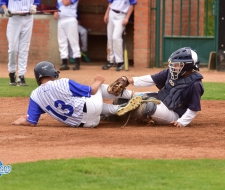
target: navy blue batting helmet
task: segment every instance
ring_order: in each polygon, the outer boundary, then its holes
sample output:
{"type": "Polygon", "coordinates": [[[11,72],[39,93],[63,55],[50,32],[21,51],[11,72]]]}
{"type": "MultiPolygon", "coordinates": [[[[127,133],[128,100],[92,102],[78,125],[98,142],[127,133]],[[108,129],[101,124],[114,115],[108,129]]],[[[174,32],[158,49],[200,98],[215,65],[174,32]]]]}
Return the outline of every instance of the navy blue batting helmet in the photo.
{"type": "Polygon", "coordinates": [[[50,62],[46,61],[41,61],[43,62],[40,62],[35,66],[34,71],[35,77],[38,85],[41,85],[41,83],[40,79],[44,77],[49,77],[58,78],[59,76],[59,71],[56,70],[54,65],[50,62]]]}

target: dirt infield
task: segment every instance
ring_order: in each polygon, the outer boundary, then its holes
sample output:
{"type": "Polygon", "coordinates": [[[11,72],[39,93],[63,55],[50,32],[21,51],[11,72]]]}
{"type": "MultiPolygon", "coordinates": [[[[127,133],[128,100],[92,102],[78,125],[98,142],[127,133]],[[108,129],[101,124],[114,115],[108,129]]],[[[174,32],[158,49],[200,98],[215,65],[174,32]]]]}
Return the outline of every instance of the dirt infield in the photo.
{"type": "MultiPolygon", "coordinates": [[[[115,123],[103,121],[95,129],[75,128],[71,128],[54,120],[47,115],[42,115],[37,127],[14,126],[9,124],[21,115],[25,115],[29,98],[1,98],[1,102],[0,107],[1,111],[0,118],[0,141],[1,145],[0,152],[0,160],[5,164],[42,160],[45,159],[53,159],[83,157],[119,157],[130,158],[153,159],[195,159],[204,158],[225,159],[225,153],[224,149],[225,145],[225,127],[223,123],[225,112],[225,101],[202,101],[202,110],[188,127],[182,128],[175,128],[171,126],[156,126],[152,125],[144,126],[129,122],[122,130],[121,127],[124,123],[115,123]]],[[[105,83],[109,84],[119,77],[125,75],[129,77],[155,73],[163,69],[148,69],[131,67],[129,71],[124,71],[116,72],[114,67],[106,71],[101,70],[101,63],[92,63],[88,64],[84,63],[81,66],[81,70],[77,71],[69,70],[60,73],[60,77],[67,77],[75,80],[83,84],[90,85],[93,81],[94,76],[98,73],[106,77],[105,83]]],[[[225,72],[208,71],[205,67],[201,71],[204,77],[203,81],[221,82],[225,82],[225,72]]],[[[1,69],[0,74],[1,77],[8,77],[8,73],[6,64],[0,64],[1,69]]],[[[128,89],[139,91],[156,91],[156,87],[146,88],[135,88],[129,85],[128,89]]],[[[33,65],[29,65],[26,77],[33,78],[33,65]]],[[[21,87],[9,87],[12,88],[23,88],[21,87]]]]}

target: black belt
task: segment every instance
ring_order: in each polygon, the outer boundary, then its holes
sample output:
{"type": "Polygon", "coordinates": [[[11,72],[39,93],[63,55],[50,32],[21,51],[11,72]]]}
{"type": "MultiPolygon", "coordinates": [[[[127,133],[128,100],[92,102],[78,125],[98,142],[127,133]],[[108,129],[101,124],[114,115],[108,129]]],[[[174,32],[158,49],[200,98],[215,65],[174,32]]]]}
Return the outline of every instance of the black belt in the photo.
{"type": "Polygon", "coordinates": [[[116,12],[114,13],[118,13],[127,14],[120,11],[112,9],[112,11],[116,12]]]}
{"type": "MultiPolygon", "coordinates": [[[[87,113],[87,110],[86,103],[85,101],[83,108],[83,112],[86,113],[87,113]]],[[[79,123],[81,124],[77,127],[83,127],[85,123],[79,123]]]]}

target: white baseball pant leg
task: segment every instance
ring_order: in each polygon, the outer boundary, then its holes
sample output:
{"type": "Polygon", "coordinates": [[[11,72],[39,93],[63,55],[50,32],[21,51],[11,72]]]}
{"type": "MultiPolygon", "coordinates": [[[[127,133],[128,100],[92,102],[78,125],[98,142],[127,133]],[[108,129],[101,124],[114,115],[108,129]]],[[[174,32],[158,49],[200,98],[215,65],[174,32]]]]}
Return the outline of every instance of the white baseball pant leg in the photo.
{"type": "Polygon", "coordinates": [[[78,26],[77,19],[73,17],[64,18],[60,18],[58,21],[58,39],[60,55],[61,59],[67,59],[69,54],[68,49],[68,43],[69,43],[72,49],[73,53],[73,58],[79,58],[81,57],[79,43],[78,26]]]}
{"type": "MultiPolygon", "coordinates": [[[[80,48],[83,52],[87,52],[88,40],[88,33],[87,29],[82,26],[78,24],[78,31],[81,42],[81,48],[80,48]]],[[[69,49],[69,57],[73,57],[73,52],[71,47],[69,43],[68,47],[69,49]]]]}
{"type": "Polygon", "coordinates": [[[125,28],[122,24],[124,19],[126,16],[126,14],[120,13],[115,13],[114,11],[110,10],[109,15],[109,20],[107,26],[107,39],[108,37],[107,45],[107,49],[108,49],[110,53],[109,52],[108,62],[109,60],[112,64],[115,60],[117,64],[118,63],[124,62],[123,53],[123,40],[122,35],[125,28]]]}
{"type": "MultiPolygon", "coordinates": [[[[85,98],[87,110],[87,114],[84,113],[84,117],[83,117],[82,121],[84,124],[85,122],[84,127],[94,127],[98,125],[100,121],[100,115],[103,114],[116,114],[119,105],[107,104],[103,103],[103,98],[110,99],[114,99],[118,97],[107,92],[108,85],[104,84],[102,84],[96,94],[91,96],[90,98],[85,98]]],[[[121,98],[123,98],[130,99],[132,95],[132,91],[128,90],[124,90],[124,92],[121,98]]]]}
{"type": "Polygon", "coordinates": [[[28,59],[28,55],[32,33],[33,23],[33,15],[28,15],[26,16],[14,16],[9,18],[7,28],[8,50],[8,57],[9,61],[8,64],[8,70],[11,74],[12,73],[16,72],[17,66],[17,55],[18,57],[18,76],[25,75],[26,71],[27,63],[28,59]]]}
{"type": "Polygon", "coordinates": [[[155,123],[156,124],[162,124],[160,125],[168,124],[172,121],[176,121],[179,117],[179,115],[175,112],[171,110],[168,109],[163,103],[162,101],[158,106],[157,104],[157,108],[155,112],[151,117],[152,119],[155,123]]]}

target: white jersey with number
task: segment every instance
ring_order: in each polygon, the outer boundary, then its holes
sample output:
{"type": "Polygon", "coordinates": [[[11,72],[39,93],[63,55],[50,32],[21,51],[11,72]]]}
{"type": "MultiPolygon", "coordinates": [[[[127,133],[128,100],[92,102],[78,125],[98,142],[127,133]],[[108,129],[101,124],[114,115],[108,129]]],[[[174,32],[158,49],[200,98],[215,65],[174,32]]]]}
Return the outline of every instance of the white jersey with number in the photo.
{"type": "Polygon", "coordinates": [[[41,114],[47,113],[57,120],[66,124],[70,126],[79,126],[83,117],[83,109],[85,101],[85,97],[91,97],[91,87],[79,84],[74,81],[64,78],[57,80],[53,81],[49,81],[43,84],[33,91],[30,97],[30,102],[27,115],[27,120],[31,123],[36,124],[41,114]]]}

